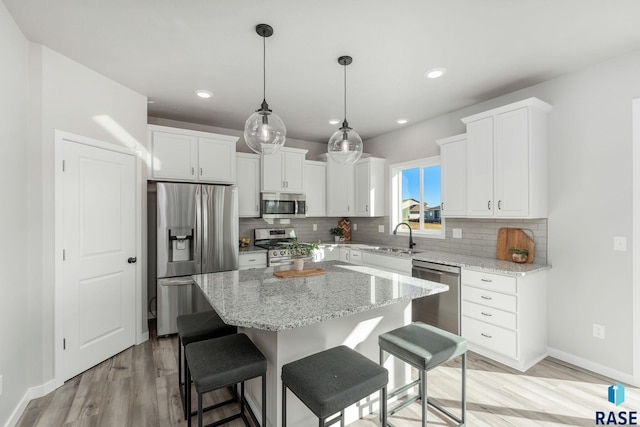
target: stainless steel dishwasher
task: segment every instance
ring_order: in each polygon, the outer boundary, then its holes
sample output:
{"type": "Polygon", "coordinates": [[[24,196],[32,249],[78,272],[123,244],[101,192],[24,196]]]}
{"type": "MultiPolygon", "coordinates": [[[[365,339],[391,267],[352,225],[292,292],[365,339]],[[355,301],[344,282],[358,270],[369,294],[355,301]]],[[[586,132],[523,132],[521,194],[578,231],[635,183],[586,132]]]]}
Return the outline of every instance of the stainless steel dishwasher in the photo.
{"type": "Polygon", "coordinates": [[[417,260],[413,260],[412,265],[412,276],[423,279],[448,285],[449,291],[421,298],[412,300],[412,321],[421,321],[459,335],[460,331],[460,268],[452,266],[417,260]]]}

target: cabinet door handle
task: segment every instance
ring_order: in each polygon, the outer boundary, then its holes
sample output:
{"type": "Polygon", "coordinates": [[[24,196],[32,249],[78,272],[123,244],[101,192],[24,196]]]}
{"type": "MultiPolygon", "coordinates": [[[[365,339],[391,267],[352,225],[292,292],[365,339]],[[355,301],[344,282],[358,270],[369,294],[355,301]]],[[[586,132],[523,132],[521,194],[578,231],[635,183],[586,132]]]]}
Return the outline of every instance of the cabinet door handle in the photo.
{"type": "Polygon", "coordinates": [[[444,211],[445,209],[445,204],[443,201],[441,204],[441,210],[444,211]]]}
{"type": "Polygon", "coordinates": [[[369,211],[369,207],[367,204],[365,207],[365,211],[368,212],[369,211]]]}
{"type": "Polygon", "coordinates": [[[480,313],[484,316],[491,317],[492,317],[492,314],[483,312],[480,313]]]}
{"type": "Polygon", "coordinates": [[[260,206],[256,205],[255,210],[257,213],[259,211],[259,207],[260,206]]]}
{"type": "Polygon", "coordinates": [[[481,295],[481,298],[487,300],[492,300],[492,297],[488,297],[483,295],[481,295]]]}
{"type": "Polygon", "coordinates": [[[191,175],[193,176],[195,172],[194,167],[191,167],[191,175]]]}
{"type": "Polygon", "coordinates": [[[483,333],[480,334],[483,336],[483,337],[491,339],[492,337],[493,336],[483,333]]]}
{"type": "Polygon", "coordinates": [[[499,200],[498,203],[498,209],[501,210],[501,200],[499,200]]]}
{"type": "Polygon", "coordinates": [[[204,175],[203,174],[203,170],[204,169],[200,168],[200,176],[204,175]]]}
{"type": "Polygon", "coordinates": [[[489,283],[493,281],[491,279],[487,279],[483,278],[480,280],[484,282],[489,282],[489,283]]]}
{"type": "Polygon", "coordinates": [[[488,204],[488,210],[491,210],[491,202],[489,199],[488,204]]]}

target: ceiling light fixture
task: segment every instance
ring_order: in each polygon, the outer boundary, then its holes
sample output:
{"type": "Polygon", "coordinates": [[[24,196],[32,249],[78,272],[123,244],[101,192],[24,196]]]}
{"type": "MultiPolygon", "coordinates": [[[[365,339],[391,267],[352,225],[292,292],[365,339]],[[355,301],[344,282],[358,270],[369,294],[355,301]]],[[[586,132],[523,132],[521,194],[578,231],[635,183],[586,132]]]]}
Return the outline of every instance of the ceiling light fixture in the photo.
{"type": "Polygon", "coordinates": [[[399,119],[395,121],[397,122],[395,123],[402,124],[406,124],[408,121],[408,119],[399,119]]]}
{"type": "Polygon", "coordinates": [[[213,96],[212,92],[205,90],[196,90],[195,93],[198,97],[206,99],[210,98],[213,96]]]}
{"type": "Polygon", "coordinates": [[[263,38],[263,100],[260,108],[253,113],[247,120],[245,124],[244,133],[245,142],[251,150],[259,154],[271,154],[276,152],[284,145],[286,137],[286,129],[284,123],[277,114],[273,113],[266,101],[266,38],[273,34],[273,28],[266,24],[260,24],[256,26],[256,33],[263,38]]]}
{"type": "Polygon", "coordinates": [[[331,137],[328,142],[328,154],[337,164],[350,164],[354,163],[361,157],[363,149],[363,145],[361,137],[349,127],[346,116],[347,109],[346,106],[347,87],[346,74],[346,66],[352,63],[352,57],[348,56],[342,56],[338,58],[338,63],[344,67],[344,105],[345,117],[341,127],[331,137]]]}
{"type": "Polygon", "coordinates": [[[424,77],[432,79],[438,78],[442,76],[446,73],[446,69],[444,68],[433,68],[424,73],[424,77]]]}
{"type": "Polygon", "coordinates": [[[331,119],[330,121],[329,119],[329,124],[334,125],[338,124],[339,122],[340,124],[340,120],[336,119],[331,119]]]}

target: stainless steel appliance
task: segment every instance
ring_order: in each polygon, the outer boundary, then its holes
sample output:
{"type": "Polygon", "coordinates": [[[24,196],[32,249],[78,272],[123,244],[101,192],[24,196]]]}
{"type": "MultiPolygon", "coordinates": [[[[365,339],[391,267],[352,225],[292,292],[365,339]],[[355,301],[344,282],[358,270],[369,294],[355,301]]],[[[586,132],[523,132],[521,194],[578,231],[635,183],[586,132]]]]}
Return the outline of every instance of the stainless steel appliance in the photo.
{"type": "Polygon", "coordinates": [[[306,218],[306,198],[305,194],[282,193],[261,193],[261,217],[267,219],[290,218],[306,218]]]}
{"type": "Polygon", "coordinates": [[[155,259],[155,269],[150,271],[150,278],[157,287],[157,327],[159,336],[177,333],[176,319],[178,315],[210,309],[210,305],[192,280],[191,275],[238,269],[238,244],[239,238],[237,186],[229,186],[182,183],[158,183],[149,184],[149,210],[155,208],[156,216],[153,225],[150,220],[149,237],[153,235],[156,239],[149,239],[149,259],[155,259]]]}
{"type": "Polygon", "coordinates": [[[446,265],[417,260],[413,260],[412,265],[412,276],[427,280],[444,284],[449,285],[449,291],[442,293],[412,300],[412,320],[424,322],[456,334],[460,335],[460,268],[446,265]]]}
{"type": "MultiPolygon", "coordinates": [[[[295,230],[292,228],[274,228],[270,229],[254,229],[254,245],[266,249],[267,249],[267,266],[276,266],[293,264],[294,257],[291,250],[292,242],[297,239],[295,230]]],[[[311,256],[303,258],[306,260],[312,260],[311,256]]],[[[305,246],[305,243],[300,243],[301,246],[305,246]]]]}

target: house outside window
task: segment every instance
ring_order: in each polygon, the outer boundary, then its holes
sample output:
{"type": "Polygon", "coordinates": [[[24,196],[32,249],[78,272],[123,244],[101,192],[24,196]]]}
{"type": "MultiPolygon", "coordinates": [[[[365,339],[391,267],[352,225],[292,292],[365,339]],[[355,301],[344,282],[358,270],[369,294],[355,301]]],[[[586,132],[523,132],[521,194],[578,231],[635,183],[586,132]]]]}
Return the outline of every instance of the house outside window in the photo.
{"type": "MultiPolygon", "coordinates": [[[[418,235],[423,237],[444,238],[444,221],[441,215],[441,197],[440,156],[426,158],[390,165],[392,207],[390,228],[392,231],[399,222],[407,222],[412,229],[414,235],[418,235]]],[[[405,227],[397,229],[399,233],[408,233],[405,227]]]]}

